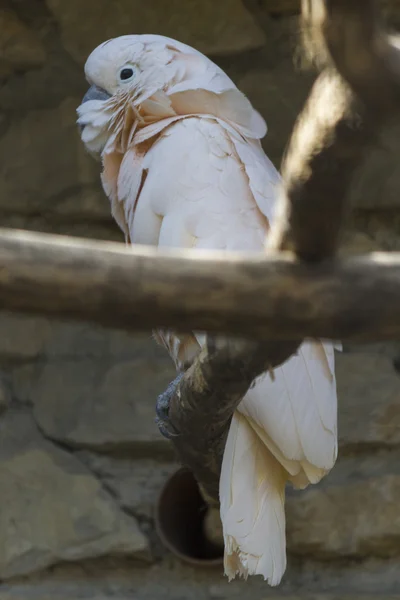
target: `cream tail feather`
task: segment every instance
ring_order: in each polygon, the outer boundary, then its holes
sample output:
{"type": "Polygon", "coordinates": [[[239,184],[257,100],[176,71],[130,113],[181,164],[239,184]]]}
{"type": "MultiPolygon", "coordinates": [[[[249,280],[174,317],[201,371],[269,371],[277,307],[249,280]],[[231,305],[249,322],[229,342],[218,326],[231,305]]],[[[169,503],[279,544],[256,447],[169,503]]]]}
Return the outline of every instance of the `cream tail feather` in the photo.
{"type": "MultiPolygon", "coordinates": [[[[265,135],[267,125],[222,71],[202,55],[172,40],[155,36],[131,36],[139,47],[156,42],[168,57],[168,69],[173,69],[175,84],[151,95],[142,94],[141,125],[128,134],[116,131],[105,143],[101,103],[83,104],[79,109],[81,122],[86,123],[83,138],[93,150],[104,145],[102,183],[111,203],[113,214],[130,242],[162,246],[207,249],[262,251],[275,210],[279,175],[263,151],[259,139],[265,135]]],[[[285,511],[285,486],[288,481],[298,489],[317,482],[334,466],[337,454],[337,407],[333,342],[310,340],[302,345],[298,353],[271,374],[267,372],[257,379],[234,414],[224,453],[220,483],[221,517],[225,542],[225,571],[229,578],[260,574],[272,585],[278,585],[286,569],[285,511]]],[[[169,351],[178,368],[193,359],[205,342],[205,335],[198,331],[184,336],[172,331],[157,331],[156,337],[169,351]]],[[[107,105],[105,121],[112,115],[112,103],[107,105]]],[[[130,42],[123,37],[123,49],[130,42]]]]}

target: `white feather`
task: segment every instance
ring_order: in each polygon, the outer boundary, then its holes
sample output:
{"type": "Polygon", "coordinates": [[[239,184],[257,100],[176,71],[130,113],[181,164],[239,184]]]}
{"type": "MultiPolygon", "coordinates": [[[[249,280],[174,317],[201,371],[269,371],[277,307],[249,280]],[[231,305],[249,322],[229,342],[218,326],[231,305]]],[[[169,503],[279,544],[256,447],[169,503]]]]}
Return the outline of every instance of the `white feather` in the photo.
{"type": "Polygon", "coordinates": [[[221,517],[223,528],[226,554],[224,562],[226,575],[231,579],[238,575],[246,577],[250,574],[259,574],[265,577],[271,585],[278,585],[286,567],[285,521],[284,504],[286,475],[284,470],[271,454],[251,427],[245,418],[237,411],[232,419],[224,454],[220,484],[220,488],[228,493],[221,493],[221,517]]]}

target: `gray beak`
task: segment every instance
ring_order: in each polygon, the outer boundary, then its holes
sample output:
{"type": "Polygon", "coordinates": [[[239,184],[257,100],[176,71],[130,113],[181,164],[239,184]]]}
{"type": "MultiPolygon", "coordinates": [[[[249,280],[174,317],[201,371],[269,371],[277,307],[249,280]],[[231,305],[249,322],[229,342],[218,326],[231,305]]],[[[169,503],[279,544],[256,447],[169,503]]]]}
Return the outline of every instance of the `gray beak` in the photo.
{"type": "MultiPolygon", "coordinates": [[[[101,88],[93,84],[88,90],[84,96],[81,103],[84,103],[91,100],[105,100],[110,99],[111,95],[101,88]]],[[[85,126],[84,124],[79,126],[81,133],[85,126]]]]}
{"type": "Polygon", "coordinates": [[[95,85],[92,85],[88,90],[84,96],[82,100],[82,104],[83,103],[90,100],[105,100],[110,99],[111,95],[101,88],[95,85]]]}

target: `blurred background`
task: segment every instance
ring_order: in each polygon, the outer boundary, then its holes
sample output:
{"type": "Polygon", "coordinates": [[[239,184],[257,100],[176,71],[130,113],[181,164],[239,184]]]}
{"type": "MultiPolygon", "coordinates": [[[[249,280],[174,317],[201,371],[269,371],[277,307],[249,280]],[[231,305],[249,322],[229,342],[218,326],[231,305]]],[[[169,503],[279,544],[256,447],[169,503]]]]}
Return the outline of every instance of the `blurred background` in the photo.
{"type": "MultiPolygon", "coordinates": [[[[202,568],[180,562],[162,544],[154,529],[154,511],[163,484],[177,468],[169,444],[160,435],[154,423],[154,400],[176,375],[169,358],[148,335],[135,336],[98,328],[0,313],[0,600],[150,599],[299,598],[391,598],[400,597],[400,400],[399,350],[397,344],[347,345],[337,360],[340,454],[336,468],[319,486],[301,493],[288,492],[287,509],[288,571],[280,588],[272,590],[258,579],[228,584],[220,567],[202,568]]],[[[315,75],[301,70],[296,57],[299,1],[287,0],[0,0],[0,222],[2,226],[121,241],[120,231],[111,218],[109,204],[100,187],[99,164],[86,154],[77,132],[75,111],[87,87],[82,68],[91,49],[111,37],[129,33],[159,33],[178,39],[206,53],[229,74],[267,120],[269,131],[263,145],[278,168],[293,125],[315,75]]],[[[352,209],[343,251],[400,250],[400,130],[393,129],[380,140],[356,179],[351,196],[352,209]]],[[[400,1],[381,2],[390,26],[400,25],[400,1]]]]}

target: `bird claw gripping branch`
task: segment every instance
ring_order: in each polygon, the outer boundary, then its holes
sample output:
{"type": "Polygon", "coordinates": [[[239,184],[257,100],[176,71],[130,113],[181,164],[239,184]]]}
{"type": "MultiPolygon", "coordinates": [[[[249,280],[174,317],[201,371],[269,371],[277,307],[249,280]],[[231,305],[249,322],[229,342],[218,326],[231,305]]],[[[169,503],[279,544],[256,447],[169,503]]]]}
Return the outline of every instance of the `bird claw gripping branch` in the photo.
{"type": "Polygon", "coordinates": [[[170,383],[165,391],[158,396],[156,404],[156,417],[155,421],[158,427],[160,432],[166,439],[170,439],[180,434],[169,419],[169,409],[171,400],[176,392],[178,386],[183,376],[183,373],[179,373],[177,377],[170,383]]]}

